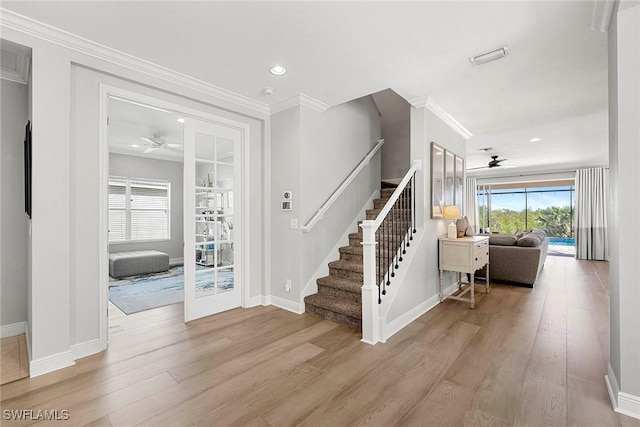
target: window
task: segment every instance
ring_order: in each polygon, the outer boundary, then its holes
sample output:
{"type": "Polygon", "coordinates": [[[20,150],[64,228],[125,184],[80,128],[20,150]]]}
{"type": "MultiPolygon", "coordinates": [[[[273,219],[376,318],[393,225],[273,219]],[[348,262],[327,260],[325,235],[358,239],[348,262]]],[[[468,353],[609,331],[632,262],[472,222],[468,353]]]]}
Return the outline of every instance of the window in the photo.
{"type": "Polygon", "coordinates": [[[165,181],[110,177],[109,182],[109,242],[113,243],[164,240],[170,239],[170,183],[165,181]]]}
{"type": "Polygon", "coordinates": [[[545,229],[551,237],[564,238],[573,238],[573,217],[575,198],[575,188],[573,182],[563,182],[564,185],[553,185],[549,182],[543,183],[526,183],[518,185],[501,185],[479,186],[477,192],[479,208],[479,226],[484,229],[488,227],[494,232],[511,234],[518,230],[529,230],[537,228],[545,229]]]}

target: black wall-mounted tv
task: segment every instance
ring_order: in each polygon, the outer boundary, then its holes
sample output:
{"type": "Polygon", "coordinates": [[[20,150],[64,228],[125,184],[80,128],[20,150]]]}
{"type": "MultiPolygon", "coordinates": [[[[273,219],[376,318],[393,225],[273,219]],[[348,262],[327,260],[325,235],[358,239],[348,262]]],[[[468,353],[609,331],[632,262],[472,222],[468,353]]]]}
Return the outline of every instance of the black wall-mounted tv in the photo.
{"type": "Polygon", "coordinates": [[[31,125],[29,120],[26,126],[24,144],[24,171],[25,177],[24,181],[25,201],[25,211],[30,219],[32,216],[32,144],[31,125]]]}

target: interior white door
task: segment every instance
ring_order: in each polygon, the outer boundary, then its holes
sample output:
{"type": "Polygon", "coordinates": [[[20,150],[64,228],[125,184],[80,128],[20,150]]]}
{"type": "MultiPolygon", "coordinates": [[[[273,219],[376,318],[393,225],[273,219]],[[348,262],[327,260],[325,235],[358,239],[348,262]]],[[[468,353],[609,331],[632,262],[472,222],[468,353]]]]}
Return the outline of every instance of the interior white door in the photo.
{"type": "Polygon", "coordinates": [[[237,190],[241,188],[240,152],[241,130],[224,125],[186,118],[184,123],[185,141],[185,189],[184,233],[185,237],[184,265],[185,279],[185,322],[241,306],[240,266],[241,262],[238,244],[241,240],[241,197],[237,190]]]}

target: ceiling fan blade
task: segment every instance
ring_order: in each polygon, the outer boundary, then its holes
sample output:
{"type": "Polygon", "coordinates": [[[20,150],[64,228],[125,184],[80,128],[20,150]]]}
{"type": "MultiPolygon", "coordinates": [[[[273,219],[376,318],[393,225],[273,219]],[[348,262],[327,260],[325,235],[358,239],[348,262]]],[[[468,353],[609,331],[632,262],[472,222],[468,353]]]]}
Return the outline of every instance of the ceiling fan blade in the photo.
{"type": "Polygon", "coordinates": [[[143,151],[144,155],[145,154],[153,152],[157,150],[158,149],[154,147],[150,147],[143,151]]]}
{"type": "Polygon", "coordinates": [[[466,171],[470,171],[482,169],[487,169],[490,167],[488,166],[484,166],[480,167],[470,168],[466,169],[466,171]]]}
{"type": "Polygon", "coordinates": [[[157,144],[151,139],[146,137],[138,137],[142,140],[150,144],[155,145],[157,144]]]}
{"type": "Polygon", "coordinates": [[[173,144],[169,143],[171,144],[166,144],[167,147],[174,148],[180,148],[180,149],[182,148],[182,144],[173,144]]]}
{"type": "Polygon", "coordinates": [[[166,150],[174,153],[183,154],[183,151],[181,150],[169,147],[164,147],[166,150]]]}

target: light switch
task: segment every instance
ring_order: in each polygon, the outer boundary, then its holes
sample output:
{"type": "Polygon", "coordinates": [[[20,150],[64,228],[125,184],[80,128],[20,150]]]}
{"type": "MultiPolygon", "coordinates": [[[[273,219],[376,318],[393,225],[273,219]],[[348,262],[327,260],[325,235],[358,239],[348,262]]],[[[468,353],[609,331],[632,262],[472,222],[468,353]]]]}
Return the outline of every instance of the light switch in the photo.
{"type": "Polygon", "coordinates": [[[290,228],[293,229],[298,229],[298,219],[290,219],[290,228]]]}

